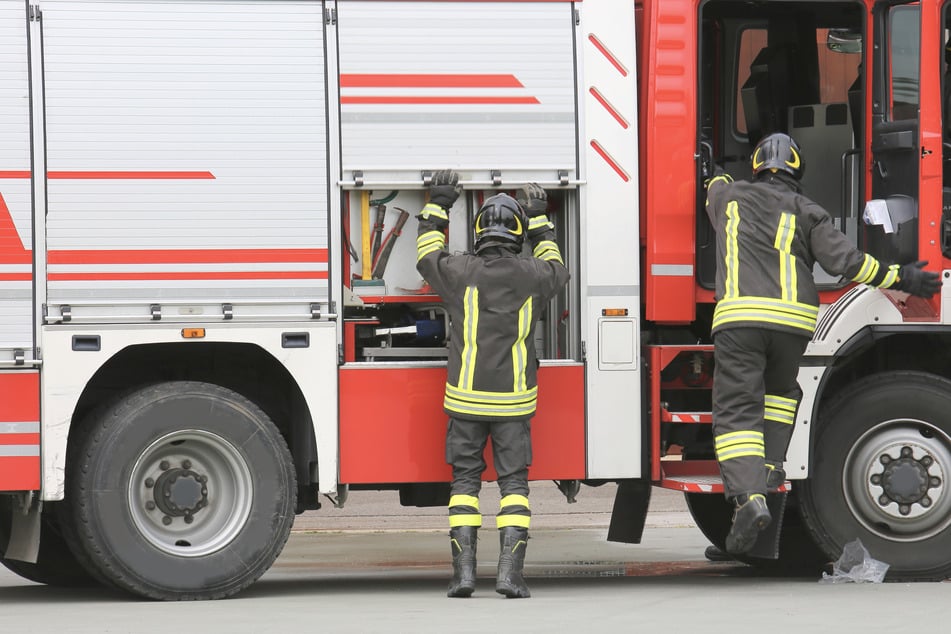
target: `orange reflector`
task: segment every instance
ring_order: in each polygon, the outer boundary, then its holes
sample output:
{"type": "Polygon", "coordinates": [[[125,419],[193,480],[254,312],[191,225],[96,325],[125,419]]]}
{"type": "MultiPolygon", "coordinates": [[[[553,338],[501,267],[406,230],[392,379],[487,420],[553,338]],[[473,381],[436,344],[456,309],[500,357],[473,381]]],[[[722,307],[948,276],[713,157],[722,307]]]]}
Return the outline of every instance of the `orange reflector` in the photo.
{"type": "Polygon", "coordinates": [[[183,328],[182,331],[182,338],[205,338],[205,328],[183,328]]]}
{"type": "Polygon", "coordinates": [[[614,316],[619,317],[628,316],[628,309],[624,308],[607,308],[602,310],[602,316],[614,316]]]}

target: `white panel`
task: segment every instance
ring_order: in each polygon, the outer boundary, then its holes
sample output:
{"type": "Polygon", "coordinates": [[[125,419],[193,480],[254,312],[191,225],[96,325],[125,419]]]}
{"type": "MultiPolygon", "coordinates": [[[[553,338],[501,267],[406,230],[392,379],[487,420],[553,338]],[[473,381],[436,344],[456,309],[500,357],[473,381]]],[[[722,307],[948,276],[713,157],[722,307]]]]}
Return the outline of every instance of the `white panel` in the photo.
{"type": "Polygon", "coordinates": [[[33,344],[32,278],[33,274],[30,181],[29,95],[27,49],[27,23],[25,3],[21,0],[0,0],[0,364],[12,362],[14,349],[22,349],[25,359],[31,359],[33,344]]]}
{"type": "Polygon", "coordinates": [[[98,299],[218,298],[231,301],[261,297],[321,299],[327,296],[327,171],[322,6],[318,1],[165,1],[51,0],[42,2],[47,126],[49,289],[51,303],[98,299]]]}
{"type": "MultiPolygon", "coordinates": [[[[583,307],[586,311],[581,333],[589,351],[595,349],[602,312],[606,308],[627,308],[630,315],[637,315],[640,307],[639,237],[638,233],[637,88],[634,28],[635,2],[631,0],[613,0],[609,2],[582,2],[578,43],[583,62],[578,91],[583,104],[582,123],[583,138],[581,204],[581,246],[583,307]]],[[[600,364],[586,364],[588,478],[640,477],[643,431],[641,416],[641,374],[636,363],[613,370],[600,364]]],[[[635,321],[633,338],[639,347],[640,338],[635,321]]]]}
{"type": "Polygon", "coordinates": [[[604,370],[636,369],[637,348],[636,343],[636,322],[632,319],[604,319],[600,321],[599,346],[599,369],[604,370]]]}
{"type": "Polygon", "coordinates": [[[419,179],[420,171],[449,167],[469,173],[470,178],[488,178],[488,170],[501,170],[504,182],[523,180],[554,181],[558,170],[565,170],[572,179],[576,172],[576,127],[573,5],[569,3],[429,2],[339,2],[340,84],[343,177],[351,178],[350,170],[363,170],[368,180],[390,178],[419,179]]]}

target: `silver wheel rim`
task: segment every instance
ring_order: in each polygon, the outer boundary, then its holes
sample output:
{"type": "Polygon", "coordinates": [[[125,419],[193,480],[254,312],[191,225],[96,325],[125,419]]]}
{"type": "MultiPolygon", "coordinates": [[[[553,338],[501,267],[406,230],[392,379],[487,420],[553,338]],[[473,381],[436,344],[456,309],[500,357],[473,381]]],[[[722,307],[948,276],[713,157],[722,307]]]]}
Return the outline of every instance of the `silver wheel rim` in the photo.
{"type": "Polygon", "coordinates": [[[244,526],[250,514],[253,490],[251,472],[243,454],[232,444],[218,435],[203,430],[181,430],[169,434],[153,442],[142,452],[132,470],[129,485],[129,504],[134,525],[149,544],[169,554],[184,557],[197,557],[214,553],[231,543],[244,526]]]}
{"type": "Polygon", "coordinates": [[[909,542],[925,540],[945,530],[951,523],[951,495],[946,482],[951,466],[951,438],[939,428],[925,421],[910,419],[892,419],[878,424],[864,433],[849,451],[845,461],[842,484],[845,499],[854,517],[873,534],[892,541],[909,542]]]}

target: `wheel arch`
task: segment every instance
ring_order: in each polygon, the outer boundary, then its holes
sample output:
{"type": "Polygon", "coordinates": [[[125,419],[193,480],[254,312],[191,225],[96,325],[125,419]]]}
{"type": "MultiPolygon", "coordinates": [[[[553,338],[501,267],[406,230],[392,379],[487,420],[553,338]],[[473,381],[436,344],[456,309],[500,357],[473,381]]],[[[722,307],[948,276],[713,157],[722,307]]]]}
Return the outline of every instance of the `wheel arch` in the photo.
{"type": "Polygon", "coordinates": [[[255,343],[233,342],[169,342],[131,345],[123,348],[107,359],[90,378],[79,396],[73,414],[68,439],[69,445],[84,432],[82,426],[90,413],[102,405],[114,402],[128,392],[149,384],[167,381],[197,381],[213,384],[235,391],[252,401],[268,415],[285,439],[293,457],[298,481],[298,510],[316,508],[317,498],[311,485],[312,473],[316,472],[317,453],[313,419],[298,381],[285,366],[269,352],[255,343]]]}

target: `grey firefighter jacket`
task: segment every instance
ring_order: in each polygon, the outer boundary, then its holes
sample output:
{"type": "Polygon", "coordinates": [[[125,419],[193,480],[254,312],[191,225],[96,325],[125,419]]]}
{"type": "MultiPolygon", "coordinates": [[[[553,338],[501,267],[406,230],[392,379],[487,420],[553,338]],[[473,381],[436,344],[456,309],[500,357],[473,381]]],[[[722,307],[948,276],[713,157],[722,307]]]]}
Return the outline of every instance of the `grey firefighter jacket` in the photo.
{"type": "Polygon", "coordinates": [[[567,283],[569,276],[554,238],[553,226],[544,215],[530,220],[528,235],[534,257],[526,257],[500,247],[488,248],[478,255],[447,253],[444,229],[448,224],[448,216],[442,208],[430,202],[420,214],[417,244],[417,270],[442,298],[451,318],[447,381],[445,389],[444,410],[451,417],[468,420],[527,419],[535,413],[537,394],[537,361],[533,335],[539,314],[556,292],[567,283]]]}
{"type": "Polygon", "coordinates": [[[707,187],[706,211],[716,230],[717,244],[716,304],[712,331],[741,326],[761,327],[811,336],[815,329],[819,300],[813,277],[813,266],[816,261],[829,273],[843,276],[856,282],[884,288],[892,287],[898,280],[898,265],[889,266],[855,248],[833,224],[828,211],[798,192],[798,182],[781,172],[752,182],[734,181],[728,174],[719,174],[710,180],[707,187]]]}

